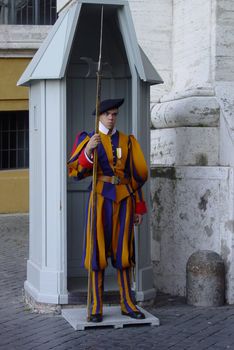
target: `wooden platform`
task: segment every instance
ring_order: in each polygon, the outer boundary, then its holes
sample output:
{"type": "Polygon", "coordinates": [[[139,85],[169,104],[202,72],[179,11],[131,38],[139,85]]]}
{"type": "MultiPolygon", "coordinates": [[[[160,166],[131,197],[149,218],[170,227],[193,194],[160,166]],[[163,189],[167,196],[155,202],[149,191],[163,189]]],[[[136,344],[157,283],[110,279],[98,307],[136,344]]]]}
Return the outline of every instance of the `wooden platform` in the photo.
{"type": "Polygon", "coordinates": [[[117,329],[125,326],[134,325],[142,325],[147,324],[153,326],[159,326],[160,323],[158,318],[149,313],[143,309],[139,307],[138,308],[145,314],[146,318],[141,320],[137,320],[126,316],[121,315],[120,306],[107,306],[103,308],[103,321],[99,323],[87,322],[86,317],[87,319],[87,312],[86,308],[68,308],[62,310],[62,315],[71,325],[75,330],[82,331],[89,328],[98,327],[103,327],[107,326],[112,327],[117,329]]]}

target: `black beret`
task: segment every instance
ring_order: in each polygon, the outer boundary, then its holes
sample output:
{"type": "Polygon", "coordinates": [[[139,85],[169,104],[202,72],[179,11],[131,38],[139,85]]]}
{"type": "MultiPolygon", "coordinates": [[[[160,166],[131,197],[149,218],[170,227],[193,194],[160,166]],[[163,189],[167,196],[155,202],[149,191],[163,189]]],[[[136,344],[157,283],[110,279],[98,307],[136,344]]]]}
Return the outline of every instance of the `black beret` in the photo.
{"type": "MultiPolygon", "coordinates": [[[[109,110],[113,109],[118,108],[124,103],[124,99],[123,98],[121,99],[109,99],[101,101],[100,106],[100,114],[101,114],[109,110]]],[[[96,115],[96,107],[95,109],[92,114],[92,115],[96,115]]]]}

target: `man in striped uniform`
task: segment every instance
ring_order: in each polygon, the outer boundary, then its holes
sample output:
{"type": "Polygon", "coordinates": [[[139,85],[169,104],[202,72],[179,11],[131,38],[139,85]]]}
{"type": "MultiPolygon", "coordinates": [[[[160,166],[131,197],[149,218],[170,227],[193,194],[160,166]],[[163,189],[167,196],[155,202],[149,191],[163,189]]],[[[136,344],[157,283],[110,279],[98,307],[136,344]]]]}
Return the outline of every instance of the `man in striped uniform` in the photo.
{"type": "MultiPolygon", "coordinates": [[[[97,178],[97,197],[93,237],[92,271],[93,295],[91,318],[91,322],[101,322],[102,318],[104,279],[104,271],[107,266],[107,258],[111,257],[112,265],[117,269],[121,310],[122,314],[139,320],[146,316],[137,308],[132,299],[130,282],[131,268],[134,264],[134,224],[141,224],[143,214],[147,212],[141,188],[147,179],[148,173],[146,162],[139,144],[133,135],[126,135],[119,131],[115,127],[118,109],[123,103],[123,99],[103,100],[100,105],[99,134],[83,132],[77,136],[68,165],[69,169],[69,176],[75,177],[79,180],[92,175],[93,160],[93,150],[97,148],[98,157],[97,178]]],[[[84,244],[83,261],[85,268],[89,269],[90,247],[90,232],[91,198],[90,194],[86,215],[85,240],[84,244]]]]}

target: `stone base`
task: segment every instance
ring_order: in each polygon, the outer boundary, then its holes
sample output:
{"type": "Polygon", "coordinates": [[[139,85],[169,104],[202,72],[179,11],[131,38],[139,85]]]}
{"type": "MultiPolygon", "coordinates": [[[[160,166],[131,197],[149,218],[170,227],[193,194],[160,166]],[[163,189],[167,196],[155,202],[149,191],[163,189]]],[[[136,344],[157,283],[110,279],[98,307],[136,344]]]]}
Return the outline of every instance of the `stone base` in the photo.
{"type": "Polygon", "coordinates": [[[186,265],[189,257],[198,250],[211,250],[219,254],[225,262],[226,270],[226,301],[232,305],[234,297],[233,288],[234,284],[233,263],[234,212],[233,208],[234,198],[234,178],[233,167],[208,167],[182,166],[180,167],[161,167],[151,171],[151,193],[153,206],[152,215],[152,241],[151,245],[154,275],[154,282],[158,291],[181,296],[186,296],[186,265]]]}
{"type": "Polygon", "coordinates": [[[59,314],[61,314],[61,305],[44,303],[37,302],[24,288],[23,291],[23,298],[24,302],[29,309],[36,313],[45,314],[50,314],[50,313],[58,315],[59,314]]]}
{"type": "Polygon", "coordinates": [[[68,309],[68,308],[62,310],[62,315],[71,325],[75,330],[81,331],[90,328],[96,327],[111,326],[115,328],[115,329],[122,328],[125,326],[130,325],[148,324],[154,326],[159,326],[160,322],[158,318],[149,313],[142,308],[138,307],[140,311],[141,311],[145,314],[146,318],[141,320],[137,320],[126,316],[121,315],[120,306],[107,306],[103,308],[103,321],[99,323],[87,322],[87,308],[72,308],[68,309]]]}

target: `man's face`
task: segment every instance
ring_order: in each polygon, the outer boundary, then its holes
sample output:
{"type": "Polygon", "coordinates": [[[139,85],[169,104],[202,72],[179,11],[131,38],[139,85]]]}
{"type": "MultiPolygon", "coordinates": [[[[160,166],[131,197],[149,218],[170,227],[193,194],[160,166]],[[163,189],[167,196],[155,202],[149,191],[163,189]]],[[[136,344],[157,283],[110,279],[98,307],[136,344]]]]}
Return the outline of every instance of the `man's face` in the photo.
{"type": "Polygon", "coordinates": [[[109,129],[110,130],[112,130],[115,126],[118,113],[118,109],[116,108],[107,111],[101,114],[99,119],[105,127],[109,129]]]}

